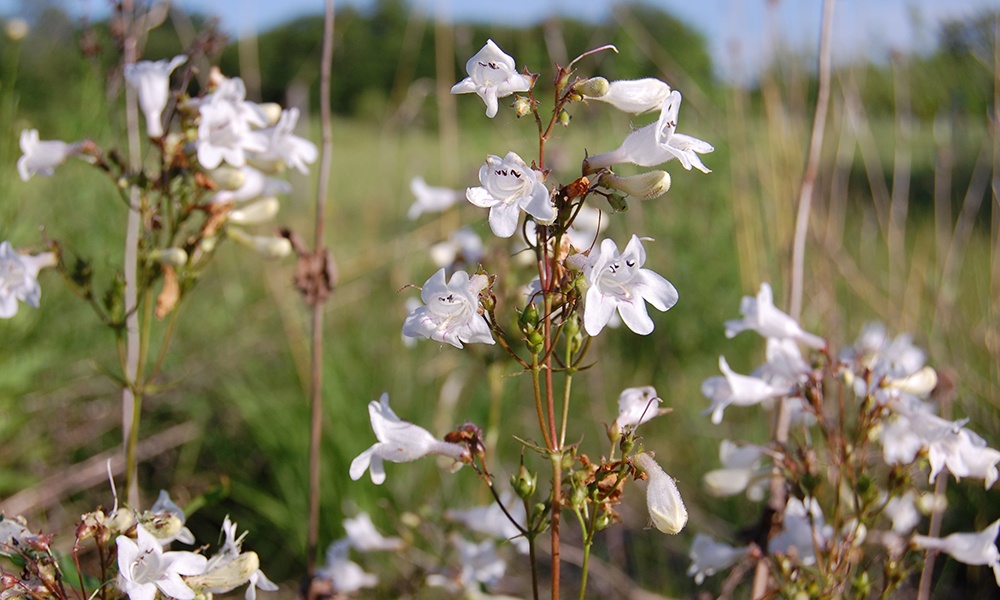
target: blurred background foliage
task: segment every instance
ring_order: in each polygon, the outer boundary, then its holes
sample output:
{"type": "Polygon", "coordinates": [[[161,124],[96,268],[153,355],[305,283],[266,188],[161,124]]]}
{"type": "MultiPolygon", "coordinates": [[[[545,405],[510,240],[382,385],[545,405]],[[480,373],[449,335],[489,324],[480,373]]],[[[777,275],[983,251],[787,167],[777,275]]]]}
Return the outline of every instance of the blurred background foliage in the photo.
{"type": "MultiPolygon", "coordinates": [[[[489,122],[478,99],[437,96],[464,75],[464,62],[489,38],[541,77],[544,96],[552,65],[609,42],[619,48],[580,62],[579,71],[617,79],[657,76],[684,93],[681,130],[715,144],[710,176],[670,167],[675,185],[666,196],[615,216],[607,234],[622,242],[632,232],[655,238],[647,265],[676,284],[682,299],[647,338],[610,330],[597,341],[598,365],[585,374],[575,402],[583,451],[595,455],[605,450],[604,424],[612,420],[619,390],[652,383],[675,412],[644,426],[644,440],[679,483],[693,518],[687,531],[672,539],[646,529],[640,493],[623,506],[624,527],[612,528],[597,546],[599,557],[643,587],[668,595],[693,596],[697,588],[683,574],[688,546],[696,531],[738,541],[736,526],[756,521],[761,507],[742,498],[713,499],[700,486],[701,475],[717,466],[718,442],[724,438],[760,442],[768,438],[768,417],[734,408],[720,427],[709,424],[699,389],[723,353],[737,371],[748,372],[763,359],[763,344],[749,335],[726,341],[722,321],[737,316],[740,297],[768,280],[784,298],[794,214],[817,86],[808,56],[784,53],[748,88],[716,80],[704,37],[662,10],[639,3],[619,4],[608,24],[559,19],[524,28],[436,23],[400,0],[383,0],[370,12],[345,7],[337,12],[333,95],[335,151],[328,242],[339,267],[340,284],[328,306],[322,540],[341,536],[340,519],[365,509],[387,531],[401,514],[472,506],[488,499],[469,473],[447,474],[428,461],[390,468],[386,486],[348,480],[349,460],[373,442],[365,404],[387,390],[397,413],[440,434],[468,419],[485,427],[496,443],[500,474],[516,468],[519,443],[495,431],[500,420],[521,435],[535,432],[526,378],[491,348],[459,352],[428,341],[406,349],[399,336],[405,300],[434,270],[424,250],[464,222],[489,240],[484,213],[469,205],[411,223],[405,219],[411,177],[457,188],[474,185],[483,156],[513,150],[530,157],[536,145],[533,122],[517,122],[508,110],[489,122]]],[[[805,325],[841,345],[848,345],[867,321],[879,320],[928,349],[931,363],[958,383],[953,416],[967,416],[993,447],[1000,445],[1000,211],[997,204],[996,13],[942,25],[933,52],[838,66],[807,258],[805,325]]],[[[212,540],[226,513],[253,533],[248,542],[273,580],[291,582],[302,574],[306,532],[308,419],[306,310],[290,284],[294,264],[266,262],[230,246],[186,301],[160,392],[144,403],[143,437],[160,443],[141,467],[147,498],[166,487],[180,504],[198,508],[189,522],[198,539],[212,540]]],[[[32,126],[46,139],[93,139],[105,147],[124,139],[119,56],[107,23],[76,23],[52,0],[36,3],[28,37],[0,42],[0,195],[0,238],[37,250],[51,237],[106,276],[120,266],[124,211],[111,184],[79,162],[68,162],[53,178],[17,179],[17,132],[32,126]]],[[[42,274],[43,307],[0,322],[0,495],[6,506],[26,491],[40,494],[25,513],[36,527],[69,533],[79,513],[112,501],[98,456],[116,451],[120,433],[118,391],[106,374],[116,363],[113,336],[49,273],[42,274]]],[[[237,42],[206,34],[212,23],[173,11],[145,42],[146,59],[170,57],[198,42],[225,75],[243,75],[253,98],[303,108],[315,139],[321,17],[305,17],[237,42]]],[[[573,106],[573,122],[551,146],[555,181],[575,179],[583,154],[616,148],[634,120],[600,106],[573,106]]],[[[949,486],[951,507],[944,531],[979,529],[1000,515],[995,498],[972,483],[949,486]]],[[[987,571],[939,560],[940,586],[968,598],[994,597],[987,571]]],[[[314,180],[296,176],[280,220],[303,234],[309,231],[314,180]]],[[[595,595],[628,597],[595,574],[595,595]]],[[[509,249],[500,249],[486,263],[494,266],[509,261],[509,249]]],[[[704,584],[717,592],[722,576],[704,584]]]]}

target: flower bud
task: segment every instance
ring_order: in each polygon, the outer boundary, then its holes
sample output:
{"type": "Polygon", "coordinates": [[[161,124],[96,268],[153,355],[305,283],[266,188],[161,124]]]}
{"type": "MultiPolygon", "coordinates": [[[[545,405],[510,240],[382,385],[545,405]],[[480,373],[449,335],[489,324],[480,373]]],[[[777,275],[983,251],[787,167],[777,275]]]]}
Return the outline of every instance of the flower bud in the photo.
{"type": "Polygon", "coordinates": [[[513,105],[515,113],[518,118],[528,115],[531,111],[531,103],[529,99],[518,95],[513,105]]]}
{"type": "Polygon", "coordinates": [[[155,261],[161,264],[170,266],[175,268],[184,266],[187,262],[188,258],[187,254],[183,249],[175,247],[170,247],[163,249],[158,249],[150,252],[149,256],[150,260],[155,261]]]}
{"type": "Polygon", "coordinates": [[[594,77],[576,84],[575,89],[580,95],[590,98],[599,98],[607,94],[610,87],[608,80],[603,77],[594,77]]]}
{"type": "Polygon", "coordinates": [[[228,233],[229,237],[238,243],[254,251],[260,256],[265,259],[275,259],[282,258],[291,254],[293,249],[289,240],[283,237],[273,236],[254,236],[236,228],[229,228],[228,233]]]}
{"type": "Polygon", "coordinates": [[[120,508],[110,515],[105,524],[110,532],[115,536],[124,534],[134,527],[136,523],[135,516],[132,511],[128,509],[120,508]]]}
{"type": "Polygon", "coordinates": [[[521,313],[519,319],[519,324],[522,332],[529,334],[536,330],[539,320],[539,315],[534,303],[530,303],[521,313]]]}
{"type": "Polygon", "coordinates": [[[615,193],[608,196],[608,202],[614,212],[628,212],[628,206],[625,195],[615,193]]]}
{"type": "Polygon", "coordinates": [[[544,349],[544,338],[542,334],[536,330],[528,334],[526,342],[529,350],[534,356],[542,353],[544,349]]]}
{"type": "Polygon", "coordinates": [[[908,376],[896,379],[887,379],[884,384],[885,387],[898,390],[921,397],[928,395],[937,385],[938,380],[936,372],[931,366],[926,366],[916,372],[908,376]]]}
{"type": "Polygon", "coordinates": [[[650,455],[644,452],[633,457],[633,464],[646,473],[648,478],[647,493],[647,504],[651,520],[654,526],[661,531],[668,534],[675,534],[681,531],[686,524],[688,516],[677,486],[673,478],[666,474],[650,455]]]}
{"type": "Polygon", "coordinates": [[[278,123],[283,111],[282,107],[279,104],[271,102],[273,103],[259,103],[257,106],[263,114],[266,120],[266,126],[272,126],[278,123]]]}
{"type": "Polygon", "coordinates": [[[594,529],[597,531],[603,530],[612,524],[614,520],[610,513],[606,511],[602,511],[596,518],[594,524],[594,529]]]}
{"type": "Polygon", "coordinates": [[[142,523],[143,527],[157,539],[165,540],[174,538],[180,531],[184,524],[182,520],[176,515],[169,513],[159,514],[149,520],[142,523]]]}
{"type": "Polygon", "coordinates": [[[211,172],[211,176],[220,189],[225,190],[233,191],[238,189],[244,185],[246,181],[246,176],[243,170],[227,166],[223,166],[216,169],[211,172]]]}
{"type": "Polygon", "coordinates": [[[575,510],[582,509],[587,499],[587,487],[574,486],[571,492],[570,499],[570,507],[575,510]]]}
{"type": "Polygon", "coordinates": [[[561,110],[558,116],[559,123],[565,127],[570,124],[571,117],[566,110],[561,110]]]}
{"type": "Polygon", "coordinates": [[[249,225],[262,223],[271,220],[278,213],[280,206],[278,199],[274,197],[266,197],[238,209],[234,209],[229,213],[228,218],[231,223],[242,225],[249,225]]]}
{"type": "Polygon", "coordinates": [[[671,183],[671,177],[667,172],[658,170],[627,177],[618,176],[612,172],[608,172],[602,175],[599,180],[599,185],[606,188],[617,190],[640,200],[649,200],[657,197],[669,190],[671,183]]]}
{"type": "Polygon", "coordinates": [[[244,552],[201,575],[185,577],[185,583],[195,589],[218,590],[229,590],[247,583],[252,575],[258,571],[260,567],[259,558],[254,551],[244,552]]]}
{"type": "Polygon", "coordinates": [[[528,498],[535,492],[537,481],[537,474],[533,474],[522,464],[517,474],[511,477],[511,484],[516,494],[524,501],[528,498]]]}

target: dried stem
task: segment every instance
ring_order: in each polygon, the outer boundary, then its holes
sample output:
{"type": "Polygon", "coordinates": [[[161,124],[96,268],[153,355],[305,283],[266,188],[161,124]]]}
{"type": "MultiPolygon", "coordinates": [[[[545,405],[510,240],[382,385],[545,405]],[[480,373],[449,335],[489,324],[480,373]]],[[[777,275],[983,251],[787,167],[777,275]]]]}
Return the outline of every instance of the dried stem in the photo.
{"type": "MultiPolygon", "coordinates": [[[[307,541],[307,574],[313,575],[318,548],[320,489],[320,453],[322,424],[323,306],[327,295],[319,294],[312,306],[311,415],[310,446],[309,460],[310,464],[309,526],[307,541]]],[[[329,188],[332,147],[332,132],[330,108],[332,60],[334,27],[335,0],[326,0],[321,66],[320,104],[322,135],[322,151],[316,202],[314,241],[314,256],[322,260],[327,255],[323,243],[326,198],[329,188]]]]}

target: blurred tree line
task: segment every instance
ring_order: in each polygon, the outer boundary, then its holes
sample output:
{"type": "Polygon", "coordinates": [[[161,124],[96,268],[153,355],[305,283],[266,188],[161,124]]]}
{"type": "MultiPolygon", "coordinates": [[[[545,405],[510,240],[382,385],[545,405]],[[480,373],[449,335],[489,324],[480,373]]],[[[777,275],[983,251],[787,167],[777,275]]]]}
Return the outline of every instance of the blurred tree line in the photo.
{"type": "MultiPolygon", "coordinates": [[[[336,28],[333,110],[343,116],[381,118],[404,102],[415,86],[436,79],[435,44],[440,31],[454,34],[454,81],[464,76],[464,62],[490,37],[522,64],[541,69],[553,61],[565,63],[581,53],[607,43],[616,44],[620,54],[603,53],[592,58],[609,79],[656,76],[682,89],[694,83],[711,96],[724,91],[724,83],[713,80],[713,67],[703,35],[659,8],[636,2],[617,4],[609,21],[595,24],[564,18],[524,27],[461,23],[444,29],[434,23],[433,16],[420,13],[403,0],[379,0],[370,11],[348,6],[338,9],[336,28]]],[[[0,37],[0,75],[5,85],[16,80],[22,110],[40,128],[52,111],[65,110],[65,95],[84,80],[117,63],[120,56],[114,37],[114,20],[97,23],[77,23],[62,10],[60,0],[38,0],[27,3],[31,30],[23,40],[0,37]]],[[[970,20],[943,23],[938,32],[936,49],[930,54],[905,57],[912,89],[912,110],[917,119],[932,120],[941,110],[984,116],[990,106],[993,77],[993,31],[996,14],[985,13],[970,20]]],[[[299,102],[306,92],[315,99],[323,18],[319,14],[290,21],[257,35],[255,53],[259,66],[259,100],[299,102]]],[[[208,24],[203,18],[172,13],[146,40],[146,58],[168,58],[185,50],[183,41],[208,24]]],[[[862,98],[871,114],[894,111],[893,65],[867,64],[862,98]]],[[[229,75],[246,72],[246,51],[242,55],[237,41],[202,37],[200,41],[210,60],[229,75]]],[[[114,96],[121,82],[112,80],[108,94],[114,96]]],[[[461,110],[479,109],[472,103],[460,103],[461,110]]]]}

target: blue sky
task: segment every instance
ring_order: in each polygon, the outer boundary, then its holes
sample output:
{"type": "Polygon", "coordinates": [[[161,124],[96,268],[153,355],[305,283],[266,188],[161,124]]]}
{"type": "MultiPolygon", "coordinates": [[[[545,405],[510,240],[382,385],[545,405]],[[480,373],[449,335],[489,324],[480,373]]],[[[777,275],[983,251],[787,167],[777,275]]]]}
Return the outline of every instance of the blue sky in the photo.
{"type": "MultiPolygon", "coordinates": [[[[813,53],[817,43],[822,2],[818,0],[703,0],[643,0],[649,4],[662,7],[705,34],[720,74],[727,78],[742,79],[765,63],[778,46],[813,53]]],[[[997,0],[838,0],[836,7],[834,58],[845,60],[862,55],[881,61],[894,50],[905,51],[928,48],[935,38],[939,23],[944,19],[967,16],[999,6],[997,0]]],[[[536,22],[554,13],[569,14],[591,21],[607,19],[617,0],[504,0],[500,1],[460,0],[410,0],[411,4],[427,13],[437,13],[457,21],[466,20],[520,24],[536,22]]],[[[219,16],[225,29],[233,35],[264,29],[299,16],[322,12],[325,0],[172,0],[190,10],[219,16]]],[[[64,0],[63,4],[73,12],[99,18],[107,14],[108,0],[64,0]]],[[[23,3],[32,3],[38,0],[0,0],[0,15],[14,15],[23,3]]],[[[375,0],[337,0],[337,5],[371,6],[375,0]]]]}

